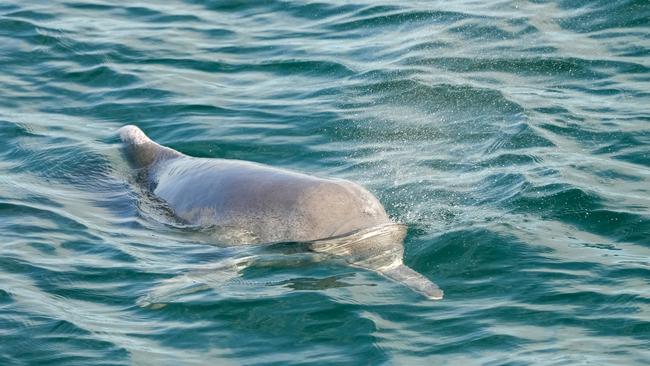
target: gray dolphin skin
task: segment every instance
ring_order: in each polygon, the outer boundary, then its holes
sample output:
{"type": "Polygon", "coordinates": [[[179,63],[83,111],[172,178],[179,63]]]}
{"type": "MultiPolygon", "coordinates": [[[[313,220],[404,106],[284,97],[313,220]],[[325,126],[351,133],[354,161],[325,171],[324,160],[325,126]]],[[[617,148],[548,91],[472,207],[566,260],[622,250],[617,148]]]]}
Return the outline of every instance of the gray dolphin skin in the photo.
{"type": "Polygon", "coordinates": [[[129,125],[118,129],[127,157],[133,167],[139,170],[142,182],[149,191],[165,202],[178,218],[189,224],[203,227],[232,229],[244,233],[232,244],[260,244],[284,242],[305,242],[315,252],[331,254],[342,258],[351,265],[374,271],[431,299],[442,299],[443,293],[436,284],[403,264],[403,242],[406,232],[405,226],[391,222],[382,205],[375,196],[359,185],[346,180],[322,178],[247,161],[191,157],[153,142],[137,126],[129,125]]]}

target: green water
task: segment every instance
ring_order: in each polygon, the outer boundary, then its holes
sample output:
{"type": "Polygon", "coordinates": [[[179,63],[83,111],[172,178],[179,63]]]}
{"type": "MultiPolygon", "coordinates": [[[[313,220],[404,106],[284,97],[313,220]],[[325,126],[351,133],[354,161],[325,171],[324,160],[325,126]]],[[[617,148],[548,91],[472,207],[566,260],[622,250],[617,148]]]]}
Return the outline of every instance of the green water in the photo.
{"type": "Polygon", "coordinates": [[[209,364],[474,365],[509,365],[648,364],[650,360],[650,5],[649,1],[417,1],[406,3],[361,0],[324,2],[281,0],[259,1],[4,1],[0,5],[0,365],[205,365],[209,364]],[[430,301],[373,273],[296,249],[294,245],[244,248],[216,245],[195,231],[178,228],[149,206],[146,194],[131,184],[134,175],[120,154],[115,130],[124,124],[136,124],[157,141],[193,156],[245,159],[322,176],[345,178],[362,184],[378,196],[393,218],[409,226],[404,262],[441,286],[447,296],[441,302],[430,301]],[[238,279],[222,281],[212,275],[217,264],[240,257],[255,258],[238,279]],[[179,278],[201,286],[164,294],[155,306],[143,306],[141,299],[179,278]]]}

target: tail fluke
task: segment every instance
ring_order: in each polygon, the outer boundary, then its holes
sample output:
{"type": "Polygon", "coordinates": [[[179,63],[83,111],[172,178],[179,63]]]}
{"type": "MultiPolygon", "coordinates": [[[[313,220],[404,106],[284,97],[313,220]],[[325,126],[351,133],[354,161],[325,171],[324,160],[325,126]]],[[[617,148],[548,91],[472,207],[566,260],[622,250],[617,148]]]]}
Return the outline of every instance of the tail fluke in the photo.
{"type": "Polygon", "coordinates": [[[410,268],[402,264],[401,264],[391,269],[384,270],[379,273],[392,280],[404,285],[414,291],[423,295],[432,300],[442,300],[444,293],[439,287],[424,276],[410,268]]]}

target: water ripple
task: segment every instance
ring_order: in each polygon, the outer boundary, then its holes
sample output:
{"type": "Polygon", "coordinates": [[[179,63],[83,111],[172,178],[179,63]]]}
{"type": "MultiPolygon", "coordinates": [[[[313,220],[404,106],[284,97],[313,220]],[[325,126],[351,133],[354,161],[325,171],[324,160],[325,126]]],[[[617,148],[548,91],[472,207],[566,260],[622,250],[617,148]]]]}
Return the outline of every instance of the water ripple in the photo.
{"type": "Polygon", "coordinates": [[[0,141],[0,364],[298,364],[317,363],[340,364],[645,364],[648,359],[650,248],[650,148],[648,86],[650,71],[649,5],[643,0],[530,2],[413,2],[401,5],[384,1],[325,2],[292,0],[248,1],[233,0],[132,3],[68,0],[49,2],[2,2],[0,11],[0,141]],[[134,185],[135,175],[123,159],[114,132],[119,126],[135,123],[161,143],[193,156],[244,159],[357,181],[376,193],[392,217],[408,226],[404,263],[440,284],[447,296],[443,302],[429,302],[376,275],[304,251],[295,242],[268,247],[227,247],[203,231],[176,224],[163,205],[134,185]],[[240,273],[224,270],[231,261],[248,264],[240,273]]]}

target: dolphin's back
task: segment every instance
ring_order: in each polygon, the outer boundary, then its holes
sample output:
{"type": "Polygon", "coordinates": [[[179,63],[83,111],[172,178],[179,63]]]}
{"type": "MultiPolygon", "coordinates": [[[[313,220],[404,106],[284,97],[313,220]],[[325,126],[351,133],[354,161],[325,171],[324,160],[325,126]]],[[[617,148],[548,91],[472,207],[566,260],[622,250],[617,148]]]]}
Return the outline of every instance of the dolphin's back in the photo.
{"type": "Polygon", "coordinates": [[[154,194],[164,200],[180,218],[194,225],[207,226],[219,226],[245,229],[256,238],[255,243],[266,243],[284,241],[308,241],[340,235],[388,222],[389,218],[379,201],[368,191],[349,181],[325,179],[253,163],[235,160],[182,157],[157,163],[151,168],[150,183],[154,194]]]}
{"type": "Polygon", "coordinates": [[[390,221],[381,203],[369,192],[357,184],[346,180],[322,178],[261,164],[239,160],[198,158],[187,156],[170,148],[159,145],[150,139],[136,126],[126,126],[118,130],[131,163],[142,172],[148,187],[171,208],[176,216],[193,225],[225,227],[244,230],[252,236],[246,238],[254,243],[265,243],[285,241],[309,241],[342,235],[390,221]]]}

